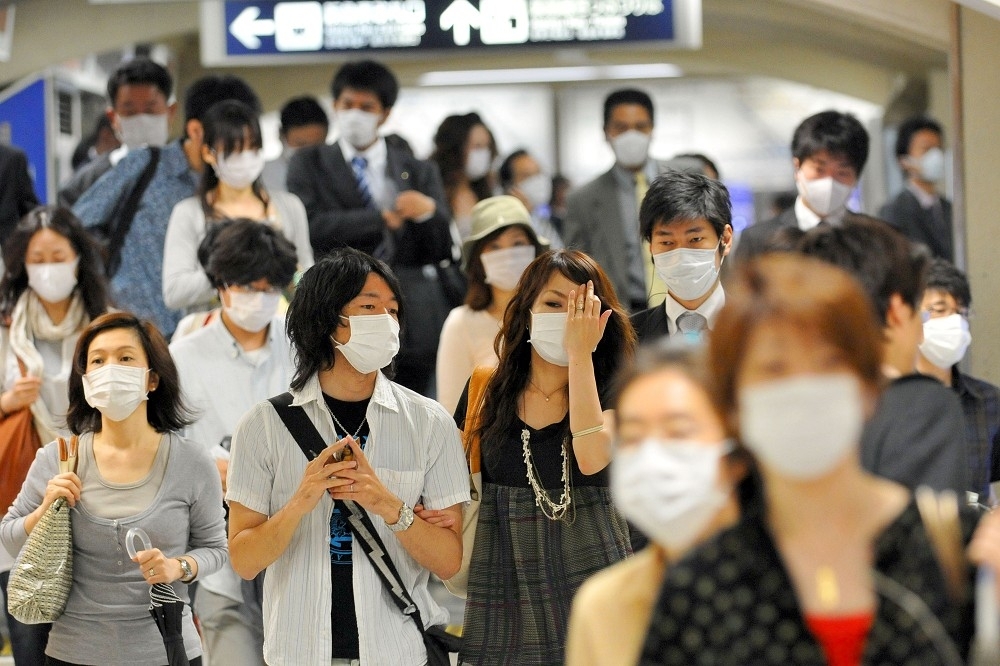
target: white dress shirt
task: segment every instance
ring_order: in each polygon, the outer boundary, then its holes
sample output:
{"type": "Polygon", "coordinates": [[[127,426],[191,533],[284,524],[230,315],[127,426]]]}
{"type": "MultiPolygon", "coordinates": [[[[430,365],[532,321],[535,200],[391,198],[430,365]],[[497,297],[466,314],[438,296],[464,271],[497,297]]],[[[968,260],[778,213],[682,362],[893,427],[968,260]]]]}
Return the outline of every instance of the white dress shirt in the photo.
{"type": "MultiPolygon", "coordinates": [[[[371,432],[364,452],[380,481],[410,507],[419,502],[429,509],[442,509],[470,501],[468,471],[456,424],[441,405],[390,381],[379,371],[367,414],[371,432]]],[[[333,501],[325,493],[316,508],[301,520],[286,551],[267,569],[264,585],[264,658],[270,666],[329,666],[332,660],[330,530],[333,501]]],[[[233,437],[227,499],[270,517],[286,505],[298,488],[308,462],[271,405],[265,401],[252,408],[241,421],[233,437]]],[[[362,665],[424,666],[427,658],[420,630],[393,603],[357,538],[352,545],[354,591],[362,665]]],[[[449,614],[434,601],[427,587],[430,572],[410,556],[379,516],[372,521],[427,626],[447,623],[449,614]]],[[[312,376],[301,391],[293,391],[293,405],[302,406],[326,442],[338,439],[316,375],[312,376]]]]}
{"type": "Polygon", "coordinates": [[[352,160],[357,156],[364,157],[367,161],[365,172],[370,192],[374,201],[380,209],[395,209],[396,194],[393,183],[387,179],[387,146],[384,138],[379,137],[374,144],[364,151],[359,151],[344,139],[340,139],[338,143],[347,164],[353,171],[352,160]]]}
{"type": "Polygon", "coordinates": [[[713,329],[715,322],[725,303],[724,290],[721,283],[717,283],[708,299],[694,310],[688,310],[668,294],[664,301],[669,335],[673,336],[678,332],[677,318],[685,313],[692,312],[702,315],[706,320],[708,330],[713,329]]]}
{"type": "Polygon", "coordinates": [[[819,216],[806,205],[801,196],[798,196],[795,201],[794,210],[799,228],[803,231],[806,232],[817,226],[823,220],[832,225],[839,225],[842,221],[847,212],[846,207],[842,207],[838,212],[822,217],[819,216]]]}

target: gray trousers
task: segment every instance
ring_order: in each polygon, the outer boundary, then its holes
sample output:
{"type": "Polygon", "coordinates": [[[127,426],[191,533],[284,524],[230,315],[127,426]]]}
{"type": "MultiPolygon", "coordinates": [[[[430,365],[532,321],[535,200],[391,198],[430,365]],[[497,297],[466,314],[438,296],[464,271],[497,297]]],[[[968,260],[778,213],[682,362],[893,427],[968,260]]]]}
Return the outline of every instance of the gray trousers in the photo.
{"type": "Polygon", "coordinates": [[[198,590],[195,602],[195,607],[201,622],[206,659],[208,666],[264,666],[263,651],[263,629],[246,609],[245,604],[217,594],[202,587],[198,590]]]}

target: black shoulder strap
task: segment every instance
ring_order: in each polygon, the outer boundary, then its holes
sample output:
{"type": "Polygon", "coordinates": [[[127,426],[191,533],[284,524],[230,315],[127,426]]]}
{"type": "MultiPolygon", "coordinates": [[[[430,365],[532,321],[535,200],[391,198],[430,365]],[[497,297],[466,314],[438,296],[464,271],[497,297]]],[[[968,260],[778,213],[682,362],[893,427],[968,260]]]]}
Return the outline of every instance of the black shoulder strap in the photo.
{"type": "Polygon", "coordinates": [[[160,158],[161,148],[153,146],[149,148],[150,159],[128,197],[112,221],[109,229],[108,260],[107,273],[109,277],[113,276],[117,271],[120,265],[121,251],[143,195],[154,175],[160,158]]]}
{"type": "MultiPolygon", "coordinates": [[[[367,512],[357,502],[337,500],[337,504],[342,510],[346,510],[348,521],[354,535],[359,538],[364,552],[368,556],[380,579],[401,612],[411,617],[422,634],[425,630],[419,610],[409,594],[394,564],[388,554],[384,543],[378,534],[367,512]]],[[[292,394],[288,392],[271,398],[269,401],[300,448],[309,460],[315,459],[326,446],[322,437],[302,407],[292,405],[292,394]]]]}

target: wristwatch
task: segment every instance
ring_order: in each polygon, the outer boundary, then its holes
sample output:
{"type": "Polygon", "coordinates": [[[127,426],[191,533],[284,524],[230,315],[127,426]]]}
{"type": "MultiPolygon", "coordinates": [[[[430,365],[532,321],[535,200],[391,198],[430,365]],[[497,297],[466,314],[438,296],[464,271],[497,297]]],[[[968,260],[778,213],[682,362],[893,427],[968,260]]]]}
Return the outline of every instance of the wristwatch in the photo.
{"type": "Polygon", "coordinates": [[[414,514],[412,509],[407,504],[403,503],[399,511],[399,515],[397,521],[392,524],[386,524],[390,531],[395,532],[401,532],[407,530],[412,524],[414,520],[414,514]]]}
{"type": "Polygon", "coordinates": [[[175,558],[180,564],[182,572],[181,582],[188,583],[194,579],[194,573],[190,564],[186,559],[179,557],[175,558]]]}

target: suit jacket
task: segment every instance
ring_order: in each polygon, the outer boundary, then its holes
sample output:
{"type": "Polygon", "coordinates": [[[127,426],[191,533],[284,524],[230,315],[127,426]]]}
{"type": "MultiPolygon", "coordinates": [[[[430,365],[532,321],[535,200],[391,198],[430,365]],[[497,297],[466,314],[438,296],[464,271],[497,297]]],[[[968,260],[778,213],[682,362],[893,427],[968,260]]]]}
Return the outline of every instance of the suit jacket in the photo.
{"type": "MultiPolygon", "coordinates": [[[[630,304],[627,241],[623,224],[616,179],[611,169],[569,195],[567,202],[567,213],[563,225],[563,240],[567,248],[576,249],[585,252],[598,262],[613,284],[619,298],[627,309],[630,304]]],[[[635,220],[635,238],[639,238],[639,225],[635,220]]]]}
{"type": "Polygon", "coordinates": [[[952,203],[943,197],[940,199],[945,225],[944,229],[936,228],[932,210],[924,209],[914,194],[909,189],[905,189],[892,200],[884,205],[880,212],[880,217],[915,242],[925,244],[935,256],[954,262],[952,230],[952,203]]]}
{"type": "Polygon", "coordinates": [[[39,204],[28,169],[27,158],[23,152],[13,147],[0,145],[0,243],[4,243],[20,219],[39,204]]]}
{"type": "Polygon", "coordinates": [[[647,344],[669,335],[668,323],[664,305],[662,303],[631,315],[630,320],[636,332],[639,344],[647,344]]]}
{"type": "MultiPolygon", "coordinates": [[[[744,230],[739,237],[733,263],[738,265],[761,254],[776,249],[771,245],[775,236],[779,231],[788,228],[798,228],[798,223],[794,208],[791,207],[773,218],[753,225],[744,230]]],[[[876,218],[848,211],[843,218],[845,222],[853,220],[867,219],[872,220],[876,218]]]]}
{"type": "MultiPolygon", "coordinates": [[[[348,165],[338,143],[303,148],[295,154],[289,164],[287,178],[288,190],[300,198],[306,209],[309,221],[310,240],[317,260],[337,247],[349,246],[371,254],[384,241],[388,233],[380,210],[365,206],[357,186],[352,168],[348,165]]],[[[419,266],[451,259],[450,215],[440,175],[435,165],[415,158],[391,145],[387,145],[387,178],[398,191],[416,190],[434,199],[437,205],[435,212],[429,220],[422,222],[407,220],[399,230],[390,233],[395,250],[391,262],[393,266],[419,266]]]]}

